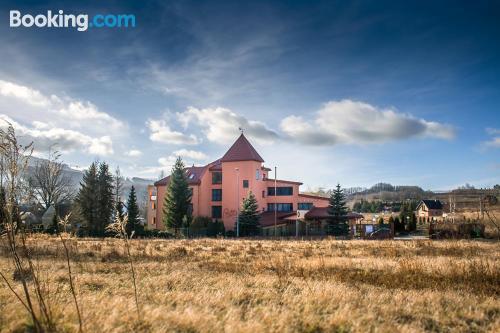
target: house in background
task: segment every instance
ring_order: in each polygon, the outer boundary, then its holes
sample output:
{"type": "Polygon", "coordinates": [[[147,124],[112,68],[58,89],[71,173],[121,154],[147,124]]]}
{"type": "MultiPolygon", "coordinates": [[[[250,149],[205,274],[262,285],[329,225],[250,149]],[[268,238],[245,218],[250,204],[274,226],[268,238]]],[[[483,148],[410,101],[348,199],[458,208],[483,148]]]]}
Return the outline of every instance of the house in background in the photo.
{"type": "MultiPolygon", "coordinates": [[[[192,191],[192,208],[193,216],[206,216],[220,220],[224,223],[226,230],[234,230],[238,209],[250,191],[255,195],[260,210],[264,219],[274,218],[275,209],[280,220],[292,215],[298,210],[308,210],[314,207],[328,207],[329,198],[303,194],[299,193],[301,182],[285,180],[276,180],[276,191],[275,187],[275,179],[269,178],[270,169],[264,166],[264,160],[242,133],[240,136],[224,155],[223,157],[204,166],[197,166],[187,167],[185,170],[189,186],[192,191]]],[[[148,187],[149,199],[147,214],[147,226],[151,229],[164,229],[163,220],[163,203],[170,176],[167,176],[148,187]]]]}
{"type": "Polygon", "coordinates": [[[440,200],[421,200],[416,209],[416,214],[417,218],[421,220],[425,219],[426,220],[430,220],[439,219],[443,217],[443,206],[440,200]]]}

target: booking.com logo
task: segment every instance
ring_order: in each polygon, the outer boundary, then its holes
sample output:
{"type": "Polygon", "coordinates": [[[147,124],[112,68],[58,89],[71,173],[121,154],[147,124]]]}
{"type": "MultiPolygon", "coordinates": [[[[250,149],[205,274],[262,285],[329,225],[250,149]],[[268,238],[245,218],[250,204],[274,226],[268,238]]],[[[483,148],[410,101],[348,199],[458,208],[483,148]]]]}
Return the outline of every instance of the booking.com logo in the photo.
{"type": "Polygon", "coordinates": [[[76,15],[72,14],[65,14],[62,9],[54,13],[48,9],[47,14],[40,14],[34,15],[28,14],[22,15],[20,11],[16,10],[10,10],[10,27],[32,27],[34,26],[40,28],[75,28],[79,31],[86,31],[90,28],[121,28],[136,27],[136,19],[134,14],[96,14],[89,20],[89,14],[80,14],[76,15]]]}

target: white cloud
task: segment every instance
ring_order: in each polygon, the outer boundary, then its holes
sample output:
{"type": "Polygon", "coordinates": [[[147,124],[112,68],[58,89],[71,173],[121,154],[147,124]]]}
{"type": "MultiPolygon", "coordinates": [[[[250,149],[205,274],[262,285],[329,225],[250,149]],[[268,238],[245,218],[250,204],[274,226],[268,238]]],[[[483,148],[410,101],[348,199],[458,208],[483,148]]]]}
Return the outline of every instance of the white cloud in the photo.
{"type": "Polygon", "coordinates": [[[21,143],[26,144],[33,142],[35,151],[39,152],[46,151],[51,147],[63,152],[70,152],[80,150],[90,154],[104,156],[113,154],[112,140],[109,136],[105,136],[94,138],[77,131],[54,127],[48,127],[44,122],[34,122],[34,127],[29,127],[21,124],[6,115],[0,114],[0,127],[6,128],[9,122],[13,126],[21,143]]]}
{"type": "Polygon", "coordinates": [[[486,147],[495,148],[500,148],[500,137],[495,137],[490,140],[483,143],[486,147]]]}
{"type": "Polygon", "coordinates": [[[500,129],[494,128],[486,128],[486,132],[491,135],[500,135],[500,129]]]}
{"type": "Polygon", "coordinates": [[[142,152],[140,150],[134,149],[132,149],[128,151],[124,154],[130,157],[138,157],[142,155],[142,152]]]}
{"type": "Polygon", "coordinates": [[[127,124],[100,110],[91,102],[78,100],[67,96],[47,95],[33,88],[0,79],[0,118],[12,123],[18,133],[24,141],[33,141],[36,153],[42,152],[55,144],[61,152],[81,151],[88,154],[104,156],[113,154],[113,137],[121,137],[126,132],[127,124]]]}
{"type": "Polygon", "coordinates": [[[187,135],[180,132],[171,130],[164,120],[153,120],[149,119],[146,123],[150,131],[150,139],[155,142],[170,144],[173,144],[180,145],[178,144],[193,145],[200,143],[200,142],[196,136],[192,134],[191,135],[187,135]]]}
{"type": "Polygon", "coordinates": [[[22,100],[31,105],[41,107],[47,107],[51,104],[51,100],[47,97],[42,94],[38,91],[24,86],[18,85],[8,81],[0,80],[0,95],[8,97],[13,97],[22,100]]]}
{"type": "Polygon", "coordinates": [[[482,143],[482,146],[488,148],[500,148],[500,129],[492,128],[487,128],[486,131],[488,134],[492,136],[493,137],[489,140],[482,143]]]}
{"type": "Polygon", "coordinates": [[[249,120],[242,116],[228,109],[222,107],[199,109],[190,106],[185,112],[177,113],[177,117],[180,123],[187,129],[190,123],[194,123],[203,129],[204,133],[208,139],[213,142],[228,144],[234,142],[235,138],[239,136],[239,128],[243,129],[246,136],[261,143],[268,143],[278,138],[278,134],[267,127],[264,123],[253,120],[249,120]]]}
{"type": "Polygon", "coordinates": [[[182,149],[180,150],[174,151],[173,154],[174,156],[178,156],[182,158],[187,158],[193,160],[197,160],[202,161],[207,159],[208,157],[205,153],[198,151],[182,149]]]}
{"type": "Polygon", "coordinates": [[[107,133],[111,131],[118,133],[126,128],[126,124],[106,113],[98,110],[96,106],[90,102],[78,100],[68,97],[60,97],[56,95],[46,96],[39,91],[29,87],[6,81],[0,79],[0,93],[3,112],[8,115],[26,121],[43,121],[50,118],[52,125],[65,128],[85,128],[94,132],[107,133]]]}
{"type": "Polygon", "coordinates": [[[433,137],[443,139],[452,139],[455,135],[455,130],[452,126],[417,118],[407,114],[400,113],[393,109],[381,109],[366,103],[344,99],[346,100],[328,102],[318,111],[314,115],[311,120],[305,120],[301,117],[295,116],[286,117],[281,123],[281,130],[291,138],[301,143],[315,145],[331,145],[337,143],[359,143],[363,144],[405,139],[412,137],[433,137]]]}
{"type": "Polygon", "coordinates": [[[490,135],[491,136],[490,140],[484,141],[480,145],[484,148],[500,148],[500,129],[494,128],[486,128],[486,133],[490,135]]]}
{"type": "Polygon", "coordinates": [[[96,139],[92,139],[92,141],[87,151],[91,154],[101,155],[104,156],[113,154],[112,139],[108,136],[104,136],[96,139]]]}
{"type": "Polygon", "coordinates": [[[174,165],[176,161],[177,157],[181,157],[183,161],[186,166],[194,165],[193,161],[201,161],[205,160],[209,157],[202,152],[183,149],[178,150],[166,157],[162,157],[158,158],[158,166],[151,166],[141,167],[134,170],[137,174],[144,175],[150,177],[154,177],[162,172],[166,175],[170,174],[171,170],[174,165]]]}

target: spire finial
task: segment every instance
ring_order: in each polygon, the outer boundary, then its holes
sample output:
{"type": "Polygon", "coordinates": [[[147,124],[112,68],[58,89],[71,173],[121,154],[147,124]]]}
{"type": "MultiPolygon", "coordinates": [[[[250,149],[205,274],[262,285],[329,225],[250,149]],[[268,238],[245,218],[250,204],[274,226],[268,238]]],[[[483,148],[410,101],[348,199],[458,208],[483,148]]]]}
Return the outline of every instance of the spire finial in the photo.
{"type": "Polygon", "coordinates": [[[242,135],[244,133],[244,129],[242,127],[238,127],[238,129],[242,135]]]}

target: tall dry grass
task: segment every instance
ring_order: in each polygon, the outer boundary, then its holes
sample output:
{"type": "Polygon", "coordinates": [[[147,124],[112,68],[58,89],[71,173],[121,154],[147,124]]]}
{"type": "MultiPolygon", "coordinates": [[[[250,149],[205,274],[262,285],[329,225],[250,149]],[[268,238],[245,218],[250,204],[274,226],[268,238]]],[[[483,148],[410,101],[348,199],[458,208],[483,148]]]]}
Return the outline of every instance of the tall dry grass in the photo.
{"type": "MultiPolygon", "coordinates": [[[[141,306],[141,321],[137,320],[127,249],[119,239],[66,239],[65,244],[70,255],[74,282],[87,332],[109,331],[122,332],[174,331],[179,332],[313,332],[500,332],[500,243],[469,241],[333,241],[211,240],[129,240],[130,255],[134,263],[141,306]]],[[[51,303],[58,330],[70,332],[78,330],[78,319],[69,285],[64,247],[58,239],[39,235],[27,239],[28,245],[38,259],[37,265],[51,287],[51,303]]],[[[23,330],[30,319],[6,286],[0,285],[0,332],[23,330]]],[[[9,267],[6,249],[0,251],[0,269],[5,272],[9,267]]],[[[11,283],[15,288],[20,288],[10,273],[11,283]]]]}

